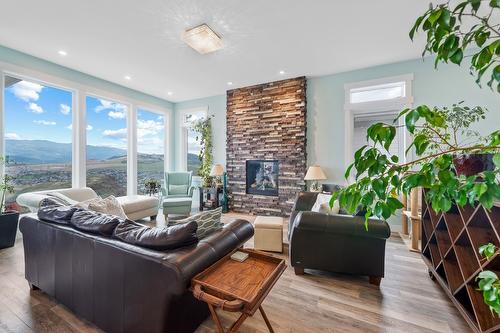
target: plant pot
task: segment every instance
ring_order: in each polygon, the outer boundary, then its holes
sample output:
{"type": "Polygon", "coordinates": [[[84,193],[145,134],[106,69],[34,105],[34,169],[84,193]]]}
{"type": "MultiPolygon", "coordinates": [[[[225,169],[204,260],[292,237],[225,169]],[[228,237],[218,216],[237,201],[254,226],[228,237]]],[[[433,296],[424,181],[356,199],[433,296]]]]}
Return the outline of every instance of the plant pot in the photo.
{"type": "Polygon", "coordinates": [[[6,248],[14,246],[17,230],[18,225],[19,213],[14,211],[8,211],[0,215],[0,249],[6,248]]]}
{"type": "Polygon", "coordinates": [[[486,171],[490,171],[494,170],[493,154],[469,154],[467,155],[457,155],[453,157],[453,162],[457,175],[462,175],[469,176],[476,175],[481,172],[486,171]]]}

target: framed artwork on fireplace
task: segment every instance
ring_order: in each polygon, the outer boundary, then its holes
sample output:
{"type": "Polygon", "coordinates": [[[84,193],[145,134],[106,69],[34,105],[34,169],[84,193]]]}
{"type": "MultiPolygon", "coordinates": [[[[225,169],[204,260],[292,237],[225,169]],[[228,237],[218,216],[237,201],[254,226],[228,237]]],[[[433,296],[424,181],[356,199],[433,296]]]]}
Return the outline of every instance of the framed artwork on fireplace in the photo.
{"type": "Polygon", "coordinates": [[[278,160],[246,160],[246,193],[249,194],[272,196],[278,196],[279,180],[279,165],[278,160]]]}

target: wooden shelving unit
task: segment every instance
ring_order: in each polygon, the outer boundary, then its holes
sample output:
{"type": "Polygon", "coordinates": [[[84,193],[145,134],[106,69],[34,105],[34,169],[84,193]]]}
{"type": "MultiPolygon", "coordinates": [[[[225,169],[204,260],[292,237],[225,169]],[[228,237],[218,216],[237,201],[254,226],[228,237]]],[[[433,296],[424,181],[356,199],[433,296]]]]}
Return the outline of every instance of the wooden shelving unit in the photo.
{"type": "Polygon", "coordinates": [[[474,332],[487,333],[500,332],[500,319],[489,310],[488,306],[484,304],[482,293],[477,290],[475,278],[480,271],[487,270],[495,271],[500,277],[500,255],[493,256],[490,260],[486,260],[479,255],[478,250],[479,246],[491,242],[500,248],[500,207],[496,204],[490,212],[479,205],[475,207],[469,205],[462,208],[454,207],[448,212],[444,214],[438,214],[426,203],[424,191],[424,200],[422,200],[422,255],[429,269],[430,273],[442,287],[468,323],[474,332]]]}

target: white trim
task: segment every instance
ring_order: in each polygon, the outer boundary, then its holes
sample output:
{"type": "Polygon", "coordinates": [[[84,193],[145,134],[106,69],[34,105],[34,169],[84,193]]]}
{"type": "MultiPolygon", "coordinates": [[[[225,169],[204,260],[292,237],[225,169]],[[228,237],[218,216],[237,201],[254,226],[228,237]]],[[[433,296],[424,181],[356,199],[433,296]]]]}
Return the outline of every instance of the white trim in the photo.
{"type": "MultiPolygon", "coordinates": [[[[134,99],[127,96],[110,92],[39,71],[0,61],[0,152],[5,156],[4,145],[5,135],[4,120],[4,98],[5,83],[4,79],[6,75],[33,82],[38,82],[44,85],[72,92],[72,122],[73,126],[72,135],[72,187],[80,188],[86,185],[86,108],[86,97],[89,96],[118,102],[127,106],[127,131],[128,135],[127,154],[127,194],[134,194],[137,190],[137,171],[137,141],[135,111],[138,107],[148,110],[153,110],[163,115],[170,121],[172,112],[170,108],[134,99]]],[[[173,131],[166,131],[165,137],[166,145],[165,164],[170,164],[170,150],[167,143],[174,138],[173,131]]],[[[4,169],[0,168],[0,174],[4,175],[4,169]]]]}
{"type": "Polygon", "coordinates": [[[187,137],[187,127],[189,124],[185,123],[184,120],[185,115],[191,113],[204,113],[206,118],[208,115],[209,108],[207,104],[207,106],[198,107],[180,110],[176,113],[178,133],[176,142],[178,142],[178,153],[176,157],[178,169],[183,171],[187,170],[187,144],[188,146],[187,137]]]}
{"type": "MultiPolygon", "coordinates": [[[[382,113],[398,113],[405,108],[409,108],[413,107],[412,82],[415,76],[412,73],[403,75],[389,77],[344,84],[345,94],[344,115],[345,133],[345,140],[344,163],[346,169],[353,161],[354,152],[352,146],[353,141],[354,119],[356,115],[374,115],[382,113]],[[394,83],[405,81],[405,97],[393,99],[359,103],[350,103],[350,90],[367,86],[371,86],[394,83]]],[[[404,131],[405,135],[402,147],[404,153],[411,138],[408,132],[404,131]]],[[[400,119],[398,123],[402,124],[403,119],[400,119]]]]}

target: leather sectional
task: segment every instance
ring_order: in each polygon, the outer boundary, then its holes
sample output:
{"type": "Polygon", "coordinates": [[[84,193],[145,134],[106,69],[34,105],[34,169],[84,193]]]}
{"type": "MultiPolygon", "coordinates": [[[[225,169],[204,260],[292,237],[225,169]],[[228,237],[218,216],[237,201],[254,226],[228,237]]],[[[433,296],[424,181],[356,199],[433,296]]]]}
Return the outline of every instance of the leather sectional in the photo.
{"type": "Polygon", "coordinates": [[[26,279],[34,289],[38,288],[54,298],[80,317],[86,319],[108,333],[143,332],[153,333],[168,332],[177,333],[192,332],[210,315],[206,304],[194,298],[188,288],[192,277],[242,245],[253,235],[253,228],[250,223],[244,220],[235,220],[195,244],[171,250],[160,251],[129,244],[113,238],[80,231],[68,224],[49,223],[41,220],[34,214],[28,214],[20,220],[20,229],[23,235],[26,279]]]}

